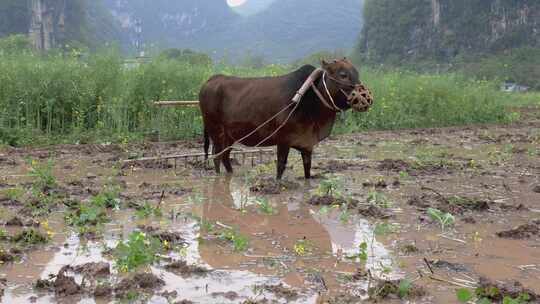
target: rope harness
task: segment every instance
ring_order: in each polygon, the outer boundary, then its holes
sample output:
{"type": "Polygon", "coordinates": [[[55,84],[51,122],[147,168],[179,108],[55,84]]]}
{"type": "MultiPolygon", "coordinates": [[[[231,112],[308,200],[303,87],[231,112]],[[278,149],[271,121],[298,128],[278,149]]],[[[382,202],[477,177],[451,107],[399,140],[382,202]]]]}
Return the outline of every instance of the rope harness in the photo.
{"type": "Polygon", "coordinates": [[[233,146],[243,141],[248,138],[288,109],[294,106],[284,121],[280,124],[276,130],[253,147],[257,148],[281,130],[290,119],[299,106],[302,98],[308,90],[310,88],[312,88],[323,105],[333,111],[338,112],[343,112],[343,110],[337,106],[328,88],[326,80],[327,77],[338,84],[344,86],[352,88],[352,91],[348,94],[340,87],[340,91],[347,99],[349,105],[356,100],[359,100],[361,106],[366,108],[372,105],[372,96],[368,89],[362,84],[355,85],[346,83],[327,75],[327,73],[324,69],[318,68],[312,72],[292,99],[292,102],[275,114],[252,131],[218,153],[211,156],[207,160],[214,160],[233,148],[233,146]],[[315,84],[316,80],[322,75],[322,80],[326,95],[330,98],[330,103],[320,91],[315,84]],[[363,101],[360,96],[364,98],[363,101]]]}

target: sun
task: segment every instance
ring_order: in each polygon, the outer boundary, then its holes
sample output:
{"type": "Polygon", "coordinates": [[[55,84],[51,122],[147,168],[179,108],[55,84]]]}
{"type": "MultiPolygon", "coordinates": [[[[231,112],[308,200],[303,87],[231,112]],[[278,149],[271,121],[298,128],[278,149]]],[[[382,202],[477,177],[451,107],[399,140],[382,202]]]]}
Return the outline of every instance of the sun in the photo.
{"type": "Polygon", "coordinates": [[[227,0],[227,4],[231,7],[235,7],[243,5],[248,0],[227,0]]]}

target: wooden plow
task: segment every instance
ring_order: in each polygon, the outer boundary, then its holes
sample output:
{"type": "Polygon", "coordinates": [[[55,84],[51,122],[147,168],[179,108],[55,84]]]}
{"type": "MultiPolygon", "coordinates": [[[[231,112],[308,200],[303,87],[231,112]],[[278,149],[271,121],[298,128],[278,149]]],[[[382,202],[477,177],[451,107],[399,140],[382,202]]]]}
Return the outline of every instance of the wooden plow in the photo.
{"type": "MultiPolygon", "coordinates": [[[[176,170],[181,163],[186,167],[190,166],[200,166],[206,168],[210,166],[210,160],[204,160],[204,153],[187,153],[183,154],[167,155],[124,160],[124,165],[137,164],[148,162],[149,163],[157,163],[166,168],[172,163],[171,168],[172,166],[176,170]]],[[[244,150],[242,149],[232,150],[230,154],[233,159],[244,165],[248,162],[253,166],[259,163],[263,163],[274,158],[275,153],[274,149],[267,149],[260,149],[244,150]]]]}
{"type": "MultiPolygon", "coordinates": [[[[185,166],[201,164],[206,168],[210,165],[210,161],[205,161],[205,154],[201,152],[199,153],[192,153],[169,155],[160,155],[153,157],[147,157],[125,160],[123,161],[124,165],[136,164],[150,162],[158,163],[166,167],[172,162],[172,167],[176,169],[181,163],[185,166]]],[[[233,148],[230,153],[231,157],[243,165],[247,162],[251,163],[251,166],[255,166],[258,163],[263,163],[274,158],[275,152],[273,148],[244,149],[238,148],[233,148]]],[[[153,104],[160,107],[197,106],[199,105],[199,101],[155,101],[153,104]]]]}

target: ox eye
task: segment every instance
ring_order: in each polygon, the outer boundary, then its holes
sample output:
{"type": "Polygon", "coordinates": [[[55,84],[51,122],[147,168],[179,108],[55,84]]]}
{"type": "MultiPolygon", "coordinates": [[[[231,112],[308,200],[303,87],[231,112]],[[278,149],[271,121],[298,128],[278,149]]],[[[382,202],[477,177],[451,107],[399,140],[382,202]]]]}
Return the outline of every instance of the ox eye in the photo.
{"type": "Polygon", "coordinates": [[[339,76],[344,79],[348,78],[348,74],[345,72],[341,72],[340,71],[339,76]]]}

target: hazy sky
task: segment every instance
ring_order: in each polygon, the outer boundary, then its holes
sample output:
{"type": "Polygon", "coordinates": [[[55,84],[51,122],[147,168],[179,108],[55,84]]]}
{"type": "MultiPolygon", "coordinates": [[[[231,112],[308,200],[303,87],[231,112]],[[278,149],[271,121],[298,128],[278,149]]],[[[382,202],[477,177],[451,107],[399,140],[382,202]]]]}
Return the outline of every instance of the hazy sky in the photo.
{"type": "Polygon", "coordinates": [[[248,0],[227,0],[228,5],[232,7],[239,6],[245,3],[248,0]]]}
{"type": "MultiPolygon", "coordinates": [[[[229,6],[233,8],[236,12],[242,15],[252,15],[260,12],[264,10],[270,6],[275,0],[226,0],[229,6]]],[[[294,1],[292,0],[286,0],[289,1],[294,1]]]]}

